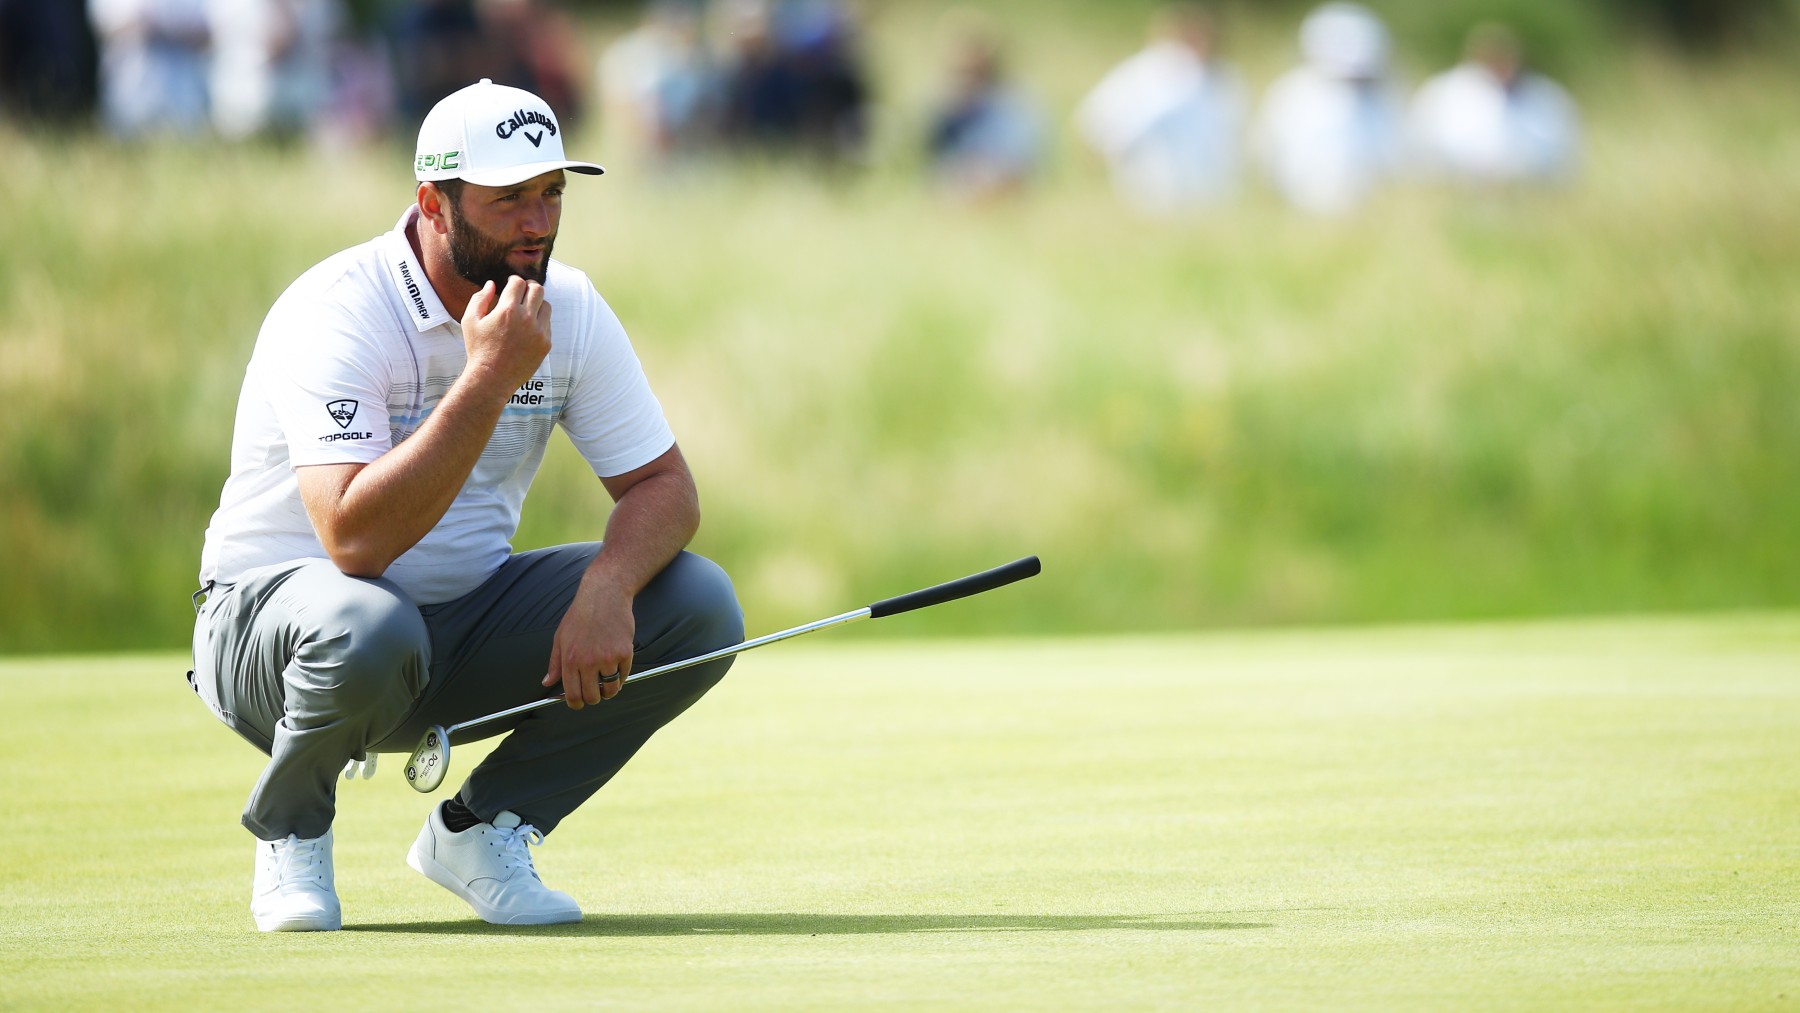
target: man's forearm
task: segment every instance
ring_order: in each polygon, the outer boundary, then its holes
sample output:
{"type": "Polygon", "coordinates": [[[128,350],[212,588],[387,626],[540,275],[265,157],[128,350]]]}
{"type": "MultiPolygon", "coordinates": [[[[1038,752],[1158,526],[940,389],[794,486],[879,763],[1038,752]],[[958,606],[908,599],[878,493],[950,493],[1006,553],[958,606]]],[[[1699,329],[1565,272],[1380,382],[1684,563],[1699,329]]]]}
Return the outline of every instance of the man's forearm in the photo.
{"type": "Polygon", "coordinates": [[[325,523],[314,522],[330,557],[344,572],[360,576],[378,576],[399,556],[416,544],[440,521],[467,480],[494,431],[510,390],[480,372],[467,372],[459,378],[418,431],[372,463],[355,471],[333,496],[318,504],[325,523]]]}
{"type": "Polygon", "coordinates": [[[444,516],[487,446],[511,392],[541,364],[550,348],[550,306],[544,302],[542,285],[514,275],[501,290],[490,280],[470,298],[461,320],[468,357],[463,370],[426,421],[413,436],[368,465],[322,466],[305,470],[300,477],[301,493],[310,519],[329,557],[343,572],[356,576],[379,576],[397,557],[419,542],[444,516]]]}
{"type": "Polygon", "coordinates": [[[583,577],[583,584],[598,592],[608,592],[632,598],[686,546],[698,529],[699,513],[697,493],[690,474],[683,468],[673,468],[647,477],[631,486],[616,502],[606,525],[603,546],[583,577]]]}
{"type": "Polygon", "coordinates": [[[612,697],[621,689],[636,650],[634,600],[644,587],[676,557],[698,528],[699,510],[693,479],[677,447],[672,447],[656,460],[627,474],[602,479],[616,503],[606,526],[603,547],[590,564],[558,628],[543,685],[561,685],[569,706],[577,708],[612,697]]]}

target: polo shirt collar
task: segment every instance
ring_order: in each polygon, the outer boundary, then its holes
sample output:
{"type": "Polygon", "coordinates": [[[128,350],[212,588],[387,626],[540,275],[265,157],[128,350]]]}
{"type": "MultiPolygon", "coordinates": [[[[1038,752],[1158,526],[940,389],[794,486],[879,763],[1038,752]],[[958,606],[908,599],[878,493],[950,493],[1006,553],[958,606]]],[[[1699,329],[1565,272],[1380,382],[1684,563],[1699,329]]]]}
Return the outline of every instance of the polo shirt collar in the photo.
{"type": "Polygon", "coordinates": [[[421,332],[453,321],[429,282],[406,234],[408,228],[420,215],[415,203],[408,206],[393,230],[383,236],[383,248],[391,280],[395,286],[399,302],[414,325],[421,332]]]}

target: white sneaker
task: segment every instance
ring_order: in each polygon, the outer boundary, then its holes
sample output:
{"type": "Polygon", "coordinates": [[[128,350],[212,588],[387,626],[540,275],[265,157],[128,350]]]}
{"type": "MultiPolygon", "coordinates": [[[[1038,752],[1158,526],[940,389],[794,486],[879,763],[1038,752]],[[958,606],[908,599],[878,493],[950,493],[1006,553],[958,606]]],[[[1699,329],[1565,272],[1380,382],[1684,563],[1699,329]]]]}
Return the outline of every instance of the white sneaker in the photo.
{"type": "Polygon", "coordinates": [[[535,872],[528,847],[542,842],[543,834],[508,810],[497,815],[492,823],[481,823],[461,833],[451,833],[442,821],[442,802],[432,810],[406,859],[410,866],[465,900],[483,920],[495,924],[551,924],[581,921],[582,911],[569,895],[546,887],[535,872]]]}
{"type": "Polygon", "coordinates": [[[341,908],[335,894],[332,859],[332,833],[328,831],[320,838],[302,839],[292,835],[280,842],[258,841],[251,912],[259,931],[330,931],[341,929],[341,908]]]}

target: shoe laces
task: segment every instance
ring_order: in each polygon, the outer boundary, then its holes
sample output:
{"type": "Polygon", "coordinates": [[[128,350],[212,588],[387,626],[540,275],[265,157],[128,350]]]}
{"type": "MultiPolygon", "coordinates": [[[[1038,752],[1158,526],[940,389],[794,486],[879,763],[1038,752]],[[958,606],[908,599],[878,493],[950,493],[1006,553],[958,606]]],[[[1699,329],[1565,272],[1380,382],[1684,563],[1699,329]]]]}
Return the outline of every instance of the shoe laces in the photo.
{"type": "Polygon", "coordinates": [[[503,868],[521,868],[535,879],[539,878],[532,862],[529,847],[541,844],[545,836],[532,824],[522,824],[512,828],[494,827],[492,832],[500,838],[502,846],[501,851],[503,868]]]}
{"type": "Polygon", "coordinates": [[[277,884],[286,884],[308,880],[323,879],[318,871],[324,838],[301,839],[291,834],[286,840],[271,843],[275,876],[277,884]]]}

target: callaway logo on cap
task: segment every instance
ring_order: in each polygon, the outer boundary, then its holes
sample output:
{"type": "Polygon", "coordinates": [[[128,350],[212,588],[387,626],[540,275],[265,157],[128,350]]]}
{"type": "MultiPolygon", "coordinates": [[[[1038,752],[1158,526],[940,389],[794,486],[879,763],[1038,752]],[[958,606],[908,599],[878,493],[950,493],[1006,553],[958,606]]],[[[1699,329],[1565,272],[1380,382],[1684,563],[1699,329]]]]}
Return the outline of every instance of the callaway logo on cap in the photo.
{"type": "Polygon", "coordinates": [[[525,90],[495,84],[485,78],[440,100],[424,119],[419,134],[415,162],[415,178],[420,181],[459,178],[481,186],[509,186],[559,168],[592,175],[604,172],[600,165],[565,158],[561,130],[553,112],[541,98],[525,90]]]}

